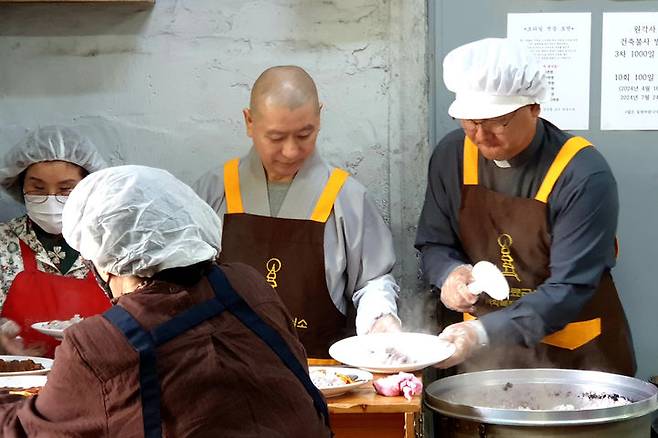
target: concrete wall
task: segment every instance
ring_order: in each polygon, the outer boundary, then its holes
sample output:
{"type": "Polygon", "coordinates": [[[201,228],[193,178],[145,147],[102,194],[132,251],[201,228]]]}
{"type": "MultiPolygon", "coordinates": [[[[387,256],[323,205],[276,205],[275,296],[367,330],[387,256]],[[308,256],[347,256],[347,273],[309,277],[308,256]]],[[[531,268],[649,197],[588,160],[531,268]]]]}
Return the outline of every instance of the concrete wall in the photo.
{"type": "MultiPolygon", "coordinates": [[[[247,105],[250,84],[269,65],[300,64],[316,79],[325,110],[318,148],[333,163],[347,168],[366,186],[392,228],[400,260],[398,271],[406,293],[416,286],[416,260],[412,246],[415,226],[423,196],[427,149],[427,72],[426,68],[427,26],[426,6],[424,0],[192,0],[157,0],[153,8],[82,5],[19,5],[0,7],[0,154],[6,150],[27,130],[41,124],[77,125],[95,140],[112,164],[135,163],[166,168],[187,183],[192,182],[206,170],[246,151],[250,145],[244,133],[241,109],[247,105]]],[[[5,202],[0,210],[0,221],[17,212],[5,202]]]]}

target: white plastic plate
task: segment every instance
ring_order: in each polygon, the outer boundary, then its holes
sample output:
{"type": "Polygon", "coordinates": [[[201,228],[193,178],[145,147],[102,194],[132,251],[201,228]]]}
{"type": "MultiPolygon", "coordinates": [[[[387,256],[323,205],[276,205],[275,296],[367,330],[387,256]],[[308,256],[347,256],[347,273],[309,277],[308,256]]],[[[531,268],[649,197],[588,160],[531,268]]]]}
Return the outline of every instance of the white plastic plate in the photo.
{"type": "Polygon", "coordinates": [[[4,377],[7,376],[18,376],[37,375],[41,375],[46,374],[52,369],[53,360],[48,358],[27,356],[22,356],[0,355],[0,359],[7,361],[18,360],[25,360],[30,359],[37,363],[43,365],[44,369],[31,371],[13,372],[0,372],[0,376],[4,377]]]}
{"type": "Polygon", "coordinates": [[[49,321],[44,322],[38,322],[31,325],[33,329],[43,334],[49,335],[58,340],[62,340],[64,335],[64,329],[60,329],[48,328],[49,321]]]}
{"type": "Polygon", "coordinates": [[[328,366],[309,366],[309,373],[313,381],[314,373],[323,371],[328,374],[337,373],[352,377],[355,382],[348,384],[345,383],[331,386],[324,386],[316,385],[325,397],[332,397],[344,394],[349,391],[360,387],[372,381],[373,375],[369,372],[355,368],[336,367],[328,366]]]}
{"type": "Polygon", "coordinates": [[[455,351],[454,344],[441,340],[436,336],[420,333],[413,333],[401,332],[399,333],[381,333],[350,337],[334,343],[329,350],[330,356],[339,362],[376,373],[396,373],[402,371],[406,372],[420,370],[444,360],[451,356],[455,351]],[[381,360],[387,348],[392,348],[409,359],[407,363],[392,363],[381,360]]]}

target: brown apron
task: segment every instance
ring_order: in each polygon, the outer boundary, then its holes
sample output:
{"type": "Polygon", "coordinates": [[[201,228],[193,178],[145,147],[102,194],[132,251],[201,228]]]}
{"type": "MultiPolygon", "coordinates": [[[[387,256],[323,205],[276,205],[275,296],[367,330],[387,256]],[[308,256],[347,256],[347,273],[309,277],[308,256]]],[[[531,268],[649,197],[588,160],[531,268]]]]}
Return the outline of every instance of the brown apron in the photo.
{"type": "Polygon", "coordinates": [[[291,314],[293,327],[295,327],[308,356],[314,358],[329,358],[328,349],[331,344],[348,335],[348,318],[335,307],[327,288],[324,258],[324,234],[325,224],[333,208],[334,203],[349,173],[339,169],[333,170],[309,220],[279,218],[249,214],[244,212],[240,190],[238,169],[239,161],[235,158],[224,165],[224,180],[227,205],[222,234],[222,250],[220,256],[220,263],[240,262],[250,265],[262,274],[271,287],[275,289],[291,314]]]}
{"type": "MultiPolygon", "coordinates": [[[[464,250],[471,261],[487,260],[497,265],[506,277],[510,287],[509,300],[497,301],[483,294],[476,305],[475,317],[509,305],[526,294],[531,293],[549,277],[551,235],[548,220],[547,201],[555,183],[572,158],[582,149],[592,145],[581,137],[570,138],[562,147],[548,171],[534,199],[507,196],[478,185],[478,147],[466,137],[464,144],[464,181],[459,219],[459,233],[464,250]]],[[[531,349],[519,346],[497,349],[485,349],[465,364],[464,370],[503,368],[552,367],[579,369],[592,369],[634,376],[636,365],[629,327],[610,272],[606,270],[592,299],[585,305],[575,322],[566,325],[562,330],[545,337],[539,345],[531,349]]],[[[474,317],[465,313],[464,320],[474,317]]]]}

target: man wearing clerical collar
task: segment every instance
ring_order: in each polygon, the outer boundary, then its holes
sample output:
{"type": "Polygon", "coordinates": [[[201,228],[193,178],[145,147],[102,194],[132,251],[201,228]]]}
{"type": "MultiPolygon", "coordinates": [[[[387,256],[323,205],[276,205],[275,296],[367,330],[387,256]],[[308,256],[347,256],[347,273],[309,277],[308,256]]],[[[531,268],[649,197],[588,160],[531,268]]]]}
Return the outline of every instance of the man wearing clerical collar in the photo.
{"type": "Polygon", "coordinates": [[[429,166],[427,192],[417,231],[416,248],[420,251],[424,277],[440,294],[440,310],[453,318],[440,336],[456,345],[456,354],[438,366],[447,368],[461,363],[461,369],[552,367],[604,370],[633,376],[636,367],[629,327],[610,273],[617,259],[616,232],[619,205],[615,179],[603,156],[584,138],[571,135],[538,116],[548,88],[542,68],[528,51],[515,41],[491,38],[460,46],[445,56],[443,76],[446,87],[457,95],[448,112],[462,127],[446,135],[434,150],[429,166]],[[510,286],[510,299],[500,301],[470,292],[466,286],[472,282],[471,265],[484,259],[498,266],[510,286]]]}

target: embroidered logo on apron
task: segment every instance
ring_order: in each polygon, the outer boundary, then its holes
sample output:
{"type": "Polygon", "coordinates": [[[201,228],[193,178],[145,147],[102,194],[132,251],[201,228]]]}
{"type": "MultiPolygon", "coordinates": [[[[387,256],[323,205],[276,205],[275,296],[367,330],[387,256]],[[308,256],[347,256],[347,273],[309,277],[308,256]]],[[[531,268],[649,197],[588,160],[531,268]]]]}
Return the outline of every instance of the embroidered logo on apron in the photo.
{"type": "Polygon", "coordinates": [[[293,327],[300,329],[307,329],[308,327],[308,325],[305,319],[301,319],[296,317],[292,320],[293,324],[293,327]]]}
{"type": "Polygon", "coordinates": [[[278,285],[276,280],[277,276],[277,272],[281,269],[282,263],[278,258],[272,258],[267,261],[266,266],[267,272],[266,276],[266,280],[272,288],[276,288],[278,285]]]}
{"type": "Polygon", "coordinates": [[[514,264],[514,260],[511,255],[510,247],[512,246],[513,242],[512,237],[508,234],[502,234],[498,237],[497,241],[500,248],[500,257],[502,265],[502,272],[505,277],[511,277],[516,279],[521,284],[521,280],[516,270],[516,268],[514,264]]]}

